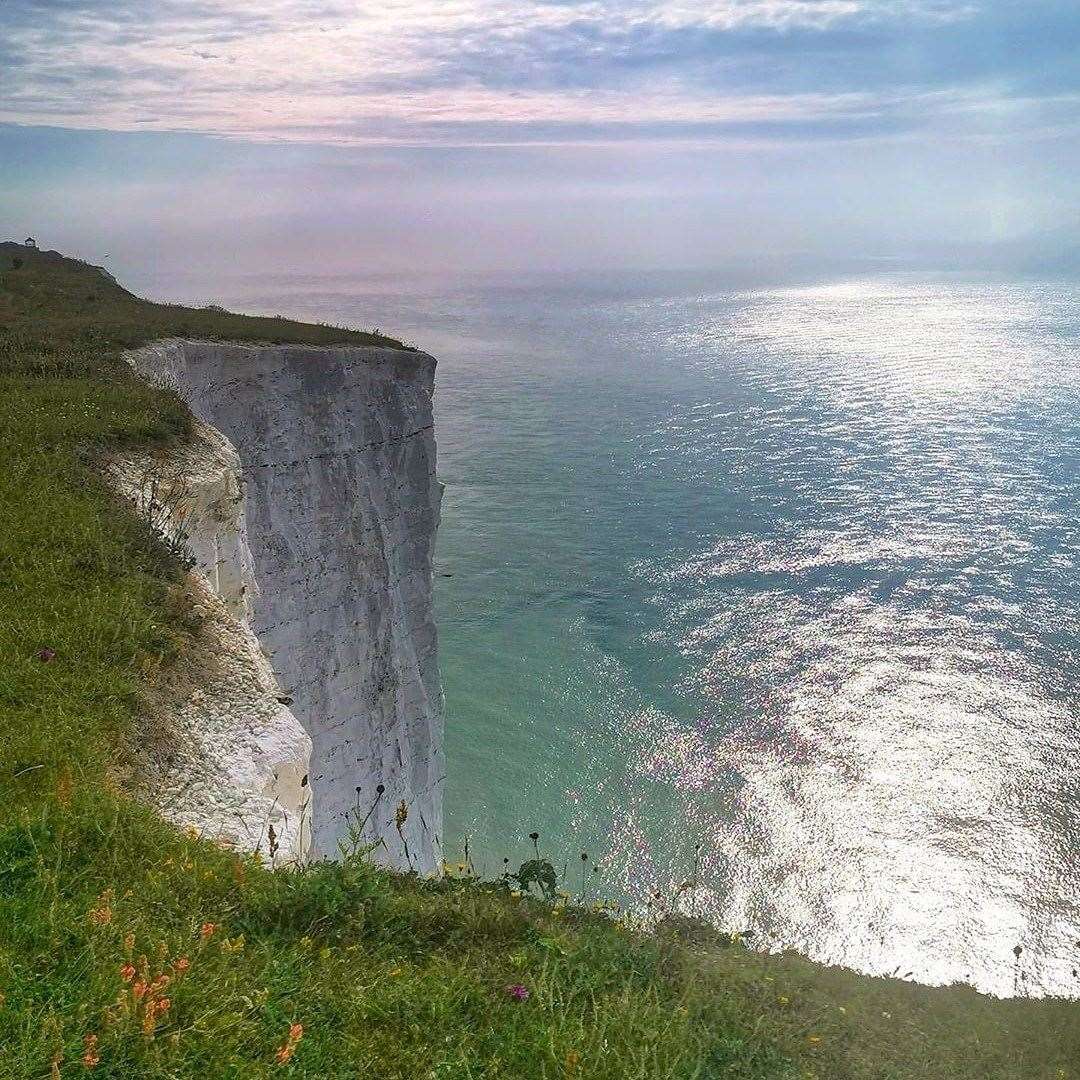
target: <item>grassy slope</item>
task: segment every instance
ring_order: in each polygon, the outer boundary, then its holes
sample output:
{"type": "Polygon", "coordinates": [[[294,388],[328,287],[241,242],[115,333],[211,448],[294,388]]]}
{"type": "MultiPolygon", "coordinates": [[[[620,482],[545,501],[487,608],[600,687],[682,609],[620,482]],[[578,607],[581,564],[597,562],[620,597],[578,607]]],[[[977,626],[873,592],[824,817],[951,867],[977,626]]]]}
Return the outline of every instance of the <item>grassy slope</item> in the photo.
{"type": "Polygon", "coordinates": [[[179,599],[178,571],[154,545],[141,525],[112,501],[90,467],[95,448],[124,441],[160,442],[183,435],[189,420],[180,403],[133,380],[116,351],[155,336],[178,334],[246,340],[394,342],[348,331],[145,303],[83,264],[0,244],[0,724],[0,1077],[45,1077],[83,1073],[115,1077],[209,1077],[534,1078],[789,1077],[850,1078],[1080,1078],[1077,1008],[1068,1002],[996,1002],[960,988],[931,990],[819,967],[794,957],[762,957],[739,948],[691,947],[669,938],[650,938],[573,907],[563,911],[470,881],[423,882],[374,871],[359,860],[275,873],[169,828],[121,789],[125,750],[137,736],[139,684],[183,646],[190,618],[179,599]],[[130,961],[136,982],[167,973],[171,982],[136,1001],[120,970],[130,961]],[[283,1065],[274,1059],[297,1022],[304,1032],[283,1065]],[[530,989],[529,1001],[515,1001],[504,989],[519,982],[530,989]],[[167,1010],[148,1013],[145,1002],[168,998],[167,1010]]]}

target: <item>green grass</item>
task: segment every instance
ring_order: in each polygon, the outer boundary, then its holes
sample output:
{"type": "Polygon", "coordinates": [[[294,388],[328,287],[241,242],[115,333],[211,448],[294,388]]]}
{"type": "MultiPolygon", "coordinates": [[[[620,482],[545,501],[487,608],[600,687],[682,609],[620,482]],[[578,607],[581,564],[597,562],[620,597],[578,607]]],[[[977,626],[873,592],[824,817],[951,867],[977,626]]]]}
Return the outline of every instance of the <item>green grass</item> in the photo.
{"type": "Polygon", "coordinates": [[[434,882],[380,872],[357,857],[296,872],[274,871],[168,827],[126,790],[132,746],[139,737],[140,687],[184,647],[193,624],[182,600],[181,572],[134,517],[114,501],[93,468],[95,457],[110,446],[181,439],[191,421],[180,402],[133,379],[118,350],[166,335],[274,341],[395,343],[371,334],[145,303],[83,263],[0,244],[0,885],[0,1077],[43,1078],[85,1074],[105,1077],[319,1077],[620,1080],[816,1077],[822,1080],[981,1078],[1008,1080],[1080,1078],[1080,1016],[1073,1002],[994,1001],[963,988],[928,989],[728,947],[641,934],[601,915],[512,896],[503,886],[453,878],[434,882]],[[131,987],[164,974],[171,981],[137,1000],[131,987]],[[294,1023],[304,1028],[283,1064],[276,1060],[294,1023]],[[146,1002],[168,998],[168,1008],[147,1018],[146,1002]],[[525,1002],[506,994],[511,983],[529,988],[525,1002]]]}

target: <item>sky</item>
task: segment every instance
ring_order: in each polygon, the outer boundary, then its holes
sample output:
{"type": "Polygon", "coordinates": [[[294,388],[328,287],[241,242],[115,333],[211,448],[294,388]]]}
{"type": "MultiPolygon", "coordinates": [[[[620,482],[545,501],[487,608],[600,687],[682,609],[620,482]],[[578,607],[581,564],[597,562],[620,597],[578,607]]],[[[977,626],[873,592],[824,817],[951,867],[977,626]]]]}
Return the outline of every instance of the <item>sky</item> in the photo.
{"type": "Polygon", "coordinates": [[[241,273],[263,269],[514,274],[528,269],[701,268],[765,274],[886,266],[1072,274],[1080,260],[1080,1],[1067,0],[383,0],[4,0],[0,6],[0,233],[128,267],[137,276],[200,269],[212,259],[241,273]]]}

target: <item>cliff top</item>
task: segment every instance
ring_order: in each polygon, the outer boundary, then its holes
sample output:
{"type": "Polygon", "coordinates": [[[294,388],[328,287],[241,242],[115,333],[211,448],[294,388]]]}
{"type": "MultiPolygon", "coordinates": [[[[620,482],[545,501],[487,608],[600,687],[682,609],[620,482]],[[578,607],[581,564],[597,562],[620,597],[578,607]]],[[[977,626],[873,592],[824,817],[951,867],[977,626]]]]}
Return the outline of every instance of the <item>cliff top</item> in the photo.
{"type": "Polygon", "coordinates": [[[300,322],[284,318],[233,314],[215,306],[195,308],[142,300],[122,287],[105,269],[60,254],[12,242],[0,242],[0,333],[23,330],[30,324],[36,339],[64,344],[79,339],[110,349],[130,348],[161,337],[184,337],[218,340],[320,345],[349,344],[407,349],[402,342],[378,333],[300,322]]]}
{"type": "Polygon", "coordinates": [[[143,722],[140,707],[148,677],[169,678],[200,618],[185,599],[182,568],[92,468],[97,448],[120,442],[151,448],[186,431],[192,420],[181,401],[136,379],[118,350],[163,335],[392,344],[373,335],[152,304],[138,300],[97,269],[53,253],[0,248],[0,1048],[0,1075],[15,1080],[62,1076],[166,1078],[363,1077],[392,1080],[1079,1080],[1080,1011],[1074,1001],[993,1000],[962,987],[934,989],[822,967],[797,957],[764,955],[691,920],[655,936],[591,910],[578,852],[549,853],[554,866],[570,861],[572,899],[519,895],[547,874],[547,862],[518,869],[518,881],[478,882],[467,870],[434,881],[378,871],[357,854],[297,871],[272,870],[209,839],[180,833],[133,797],[125,765],[143,722]]]}

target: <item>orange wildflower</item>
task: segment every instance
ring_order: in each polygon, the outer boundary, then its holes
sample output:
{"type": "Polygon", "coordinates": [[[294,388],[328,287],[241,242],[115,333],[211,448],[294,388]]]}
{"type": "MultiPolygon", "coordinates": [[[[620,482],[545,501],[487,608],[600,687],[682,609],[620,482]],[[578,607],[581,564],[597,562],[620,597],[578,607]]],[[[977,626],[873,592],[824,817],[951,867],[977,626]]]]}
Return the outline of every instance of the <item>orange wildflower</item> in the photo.
{"type": "Polygon", "coordinates": [[[203,942],[207,941],[215,932],[218,928],[217,924],[210,922],[204,922],[201,927],[200,932],[200,937],[203,942]]]}
{"type": "Polygon", "coordinates": [[[129,963],[126,963],[120,967],[120,975],[122,980],[126,983],[131,982],[134,978],[136,971],[135,966],[129,963]]]}
{"type": "Polygon", "coordinates": [[[303,1035],[303,1025],[299,1023],[293,1023],[290,1027],[286,1041],[277,1051],[275,1055],[275,1062],[280,1065],[287,1064],[293,1056],[297,1046],[303,1035]]]}
{"type": "Polygon", "coordinates": [[[94,1068],[100,1061],[100,1055],[97,1050],[98,1036],[95,1034],[89,1034],[84,1037],[84,1053],[82,1058],[82,1062],[85,1068],[90,1069],[94,1068]]]}
{"type": "Polygon", "coordinates": [[[146,982],[140,979],[133,984],[132,989],[132,993],[136,1000],[141,1000],[148,988],[148,986],[146,982]]]}

